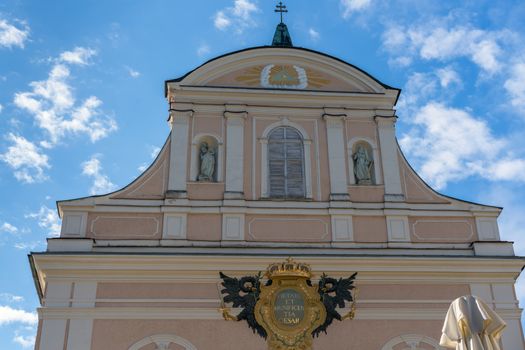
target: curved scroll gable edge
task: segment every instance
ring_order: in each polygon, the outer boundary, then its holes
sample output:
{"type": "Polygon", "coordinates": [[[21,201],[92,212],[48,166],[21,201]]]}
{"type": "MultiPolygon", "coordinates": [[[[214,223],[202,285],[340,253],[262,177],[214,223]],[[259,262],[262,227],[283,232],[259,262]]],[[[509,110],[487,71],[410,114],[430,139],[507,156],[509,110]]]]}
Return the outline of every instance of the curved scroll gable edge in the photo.
{"type": "Polygon", "coordinates": [[[501,207],[484,204],[479,203],[461,199],[443,194],[439,192],[434,189],[423,179],[421,177],[408,161],[401,148],[396,137],[396,142],[400,158],[403,163],[415,178],[427,189],[433,194],[439,197],[448,203],[452,205],[466,205],[483,207],[488,209],[492,209],[500,212],[503,208],[501,207]]]}

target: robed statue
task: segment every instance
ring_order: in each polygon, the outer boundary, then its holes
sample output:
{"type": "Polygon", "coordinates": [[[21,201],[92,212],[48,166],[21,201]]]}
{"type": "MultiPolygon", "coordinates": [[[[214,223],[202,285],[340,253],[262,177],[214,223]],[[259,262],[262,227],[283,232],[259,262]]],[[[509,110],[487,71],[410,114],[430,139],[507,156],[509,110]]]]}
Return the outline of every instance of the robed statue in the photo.
{"type": "Polygon", "coordinates": [[[369,156],[367,150],[361,145],[359,145],[356,151],[353,156],[354,166],[354,173],[356,180],[357,185],[372,185],[372,170],[373,160],[369,156]]]}
{"type": "Polygon", "coordinates": [[[214,181],[215,163],[215,150],[209,146],[207,142],[202,142],[200,146],[200,166],[198,178],[198,181],[214,181]]]}

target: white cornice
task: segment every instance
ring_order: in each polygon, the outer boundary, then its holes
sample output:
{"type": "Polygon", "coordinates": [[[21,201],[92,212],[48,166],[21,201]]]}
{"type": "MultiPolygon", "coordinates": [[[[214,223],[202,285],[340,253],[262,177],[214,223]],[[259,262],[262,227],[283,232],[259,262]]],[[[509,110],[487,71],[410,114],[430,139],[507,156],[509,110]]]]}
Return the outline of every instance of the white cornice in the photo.
{"type": "Polygon", "coordinates": [[[243,201],[239,203],[218,200],[214,201],[184,200],[136,200],[112,199],[101,197],[95,197],[59,203],[60,210],[98,212],[134,212],[151,213],[172,212],[201,213],[210,212],[211,208],[215,208],[214,212],[228,212],[231,204],[235,204],[236,210],[246,213],[324,215],[332,213],[351,215],[397,215],[420,216],[486,216],[497,217],[500,212],[500,208],[487,207],[456,201],[451,204],[429,204],[389,202],[383,203],[348,202],[347,208],[331,208],[331,202],[255,201],[243,201]]]}
{"type": "Polygon", "coordinates": [[[386,93],[366,93],[344,92],[333,92],[286,90],[251,89],[220,87],[180,86],[175,95],[175,100],[186,103],[199,104],[221,104],[229,103],[247,105],[270,106],[274,107],[287,106],[299,106],[313,108],[318,108],[327,105],[339,106],[345,108],[383,110],[392,109],[395,98],[395,93],[387,91],[386,93]]]}
{"type": "MultiPolygon", "coordinates": [[[[38,308],[39,318],[44,320],[53,319],[156,319],[214,320],[223,320],[222,316],[218,308],[209,308],[151,307],[97,307],[93,308],[38,308]]],[[[445,317],[447,311],[448,305],[440,308],[432,307],[427,308],[417,307],[387,308],[368,308],[358,307],[355,319],[358,320],[431,320],[442,321],[445,317]]],[[[510,310],[498,309],[498,314],[506,319],[519,319],[521,315],[521,309],[512,309],[510,310]]],[[[343,314],[349,312],[349,309],[343,309],[339,311],[343,314]]],[[[231,311],[235,314],[241,310],[235,309],[231,311]]]]}
{"type": "MultiPolygon", "coordinates": [[[[111,275],[116,276],[142,275],[146,278],[155,278],[166,273],[174,278],[179,277],[211,278],[216,280],[218,271],[232,271],[238,273],[247,273],[263,269],[271,263],[285,259],[289,255],[275,256],[263,256],[257,255],[245,256],[203,255],[199,254],[191,255],[156,254],[149,255],[133,254],[33,254],[32,256],[37,272],[50,276],[73,276],[79,273],[83,275],[89,271],[95,276],[111,275]]],[[[429,276],[444,278],[455,276],[474,277],[492,276],[498,279],[511,279],[517,277],[525,263],[523,258],[471,257],[457,257],[403,256],[399,257],[377,256],[299,256],[295,258],[310,264],[315,272],[325,272],[335,274],[345,274],[351,271],[360,271],[361,275],[358,279],[367,279],[378,280],[377,276],[390,277],[397,276],[409,279],[416,276],[433,279],[429,276]]]]}

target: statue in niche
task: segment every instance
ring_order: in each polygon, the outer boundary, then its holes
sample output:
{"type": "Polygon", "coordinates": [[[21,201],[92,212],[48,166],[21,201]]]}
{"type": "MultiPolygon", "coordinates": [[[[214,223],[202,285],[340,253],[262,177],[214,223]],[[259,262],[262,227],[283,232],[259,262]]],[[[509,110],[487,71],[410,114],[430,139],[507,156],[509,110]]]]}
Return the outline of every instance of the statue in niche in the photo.
{"type": "Polygon", "coordinates": [[[354,168],[354,173],[356,180],[357,185],[372,185],[372,168],[373,162],[370,158],[366,149],[361,145],[359,145],[356,152],[353,154],[354,168]]]}
{"type": "Polygon", "coordinates": [[[206,182],[206,181],[210,182],[214,182],[215,162],[215,150],[209,146],[207,142],[202,142],[200,146],[200,168],[198,177],[198,181],[206,182]]]}

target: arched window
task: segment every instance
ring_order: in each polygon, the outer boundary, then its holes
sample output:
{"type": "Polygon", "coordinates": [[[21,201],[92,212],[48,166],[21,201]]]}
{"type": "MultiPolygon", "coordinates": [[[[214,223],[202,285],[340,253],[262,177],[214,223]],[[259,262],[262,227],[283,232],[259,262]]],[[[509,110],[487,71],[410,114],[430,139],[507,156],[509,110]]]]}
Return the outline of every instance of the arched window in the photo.
{"type": "Polygon", "coordinates": [[[305,198],[304,154],[304,149],[303,140],[300,133],[294,128],[287,126],[281,126],[272,130],[268,138],[268,146],[269,190],[270,198],[280,198],[285,199],[292,198],[305,198]]]}
{"type": "Polygon", "coordinates": [[[438,342],[432,338],[422,335],[409,334],[407,335],[402,335],[388,341],[380,350],[443,350],[445,349],[439,346],[438,342]]]}
{"type": "Polygon", "coordinates": [[[149,336],[132,345],[128,350],[135,350],[150,349],[153,345],[155,350],[169,350],[171,343],[176,344],[186,350],[196,350],[196,347],[187,340],[181,337],[175,335],[163,334],[149,336]]]}

